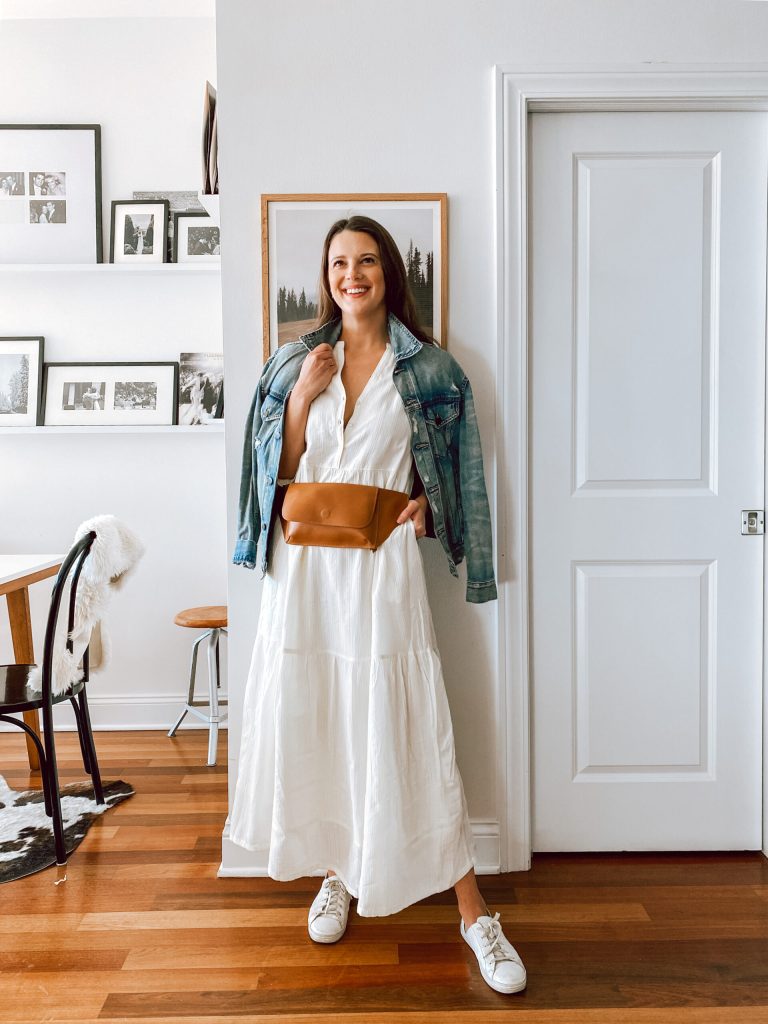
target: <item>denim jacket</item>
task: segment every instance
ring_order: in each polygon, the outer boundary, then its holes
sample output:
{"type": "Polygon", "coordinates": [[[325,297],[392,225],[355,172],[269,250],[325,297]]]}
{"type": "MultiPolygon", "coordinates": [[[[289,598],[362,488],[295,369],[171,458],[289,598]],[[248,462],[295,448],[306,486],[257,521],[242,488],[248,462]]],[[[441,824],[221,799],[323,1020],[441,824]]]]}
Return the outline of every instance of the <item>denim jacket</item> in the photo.
{"type": "MultiPolygon", "coordinates": [[[[481,445],[470,382],[455,359],[443,349],[420,342],[391,312],[388,317],[389,338],[395,360],[393,379],[412,425],[411,446],[415,467],[427,497],[427,534],[440,540],[448,558],[451,574],[458,576],[456,565],[467,556],[467,602],[482,603],[498,597],[493,567],[490,513],[484,478],[481,445]]],[[[284,413],[288,397],[297,380],[305,357],[319,343],[335,344],[341,333],[340,317],[298,340],[281,346],[264,364],[246,422],[240,492],[238,532],[233,562],[254,569],[259,536],[261,540],[261,578],[267,573],[274,517],[277,513],[274,502],[282,444],[284,413]]]]}

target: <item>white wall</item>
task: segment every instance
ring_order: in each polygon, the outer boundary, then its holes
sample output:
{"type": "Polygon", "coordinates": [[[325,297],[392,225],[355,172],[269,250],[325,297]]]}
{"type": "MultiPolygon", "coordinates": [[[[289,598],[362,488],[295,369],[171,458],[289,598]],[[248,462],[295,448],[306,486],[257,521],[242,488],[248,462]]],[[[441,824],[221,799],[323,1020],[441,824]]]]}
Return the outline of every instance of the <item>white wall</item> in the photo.
{"type": "MultiPolygon", "coordinates": [[[[217,5],[223,227],[229,240],[223,268],[224,322],[229,373],[227,453],[231,549],[241,440],[235,429],[243,420],[261,364],[259,193],[446,191],[449,195],[449,347],[470,376],[477,400],[491,500],[494,504],[495,420],[494,383],[497,359],[494,216],[494,130],[492,108],[492,70],[494,63],[516,63],[526,69],[546,63],[591,66],[645,61],[706,62],[763,61],[768,55],[768,8],[765,4],[692,0],[654,0],[641,4],[624,0],[476,0],[391,0],[383,5],[362,5],[349,1],[286,0],[276,6],[233,0],[217,5]],[[249,181],[248,193],[226,188],[226,182],[249,181]]],[[[501,763],[494,748],[494,713],[498,638],[505,624],[498,620],[498,604],[465,605],[463,586],[452,579],[437,541],[422,541],[431,602],[456,731],[458,757],[473,820],[490,830],[503,815],[495,786],[501,763]]],[[[230,618],[234,628],[230,652],[230,690],[241,697],[259,603],[258,573],[230,567],[230,618]]],[[[225,842],[224,870],[255,870],[251,859],[225,842]]],[[[512,588],[518,570],[497,553],[501,585],[512,588]]],[[[231,778],[236,774],[237,741],[231,744],[231,778]]]]}
{"type": "MultiPolygon", "coordinates": [[[[91,702],[96,727],[169,727],[187,688],[189,647],[195,633],[172,625],[175,612],[186,606],[226,602],[224,434],[203,429],[196,433],[0,434],[0,553],[66,551],[78,522],[106,511],[121,517],[144,541],[148,550],[136,577],[115,600],[110,615],[114,660],[111,669],[93,682],[91,702]]],[[[111,199],[130,198],[133,190],[199,189],[203,89],[206,78],[215,82],[215,24],[213,18],[111,19],[0,20],[0,123],[100,123],[102,127],[103,211],[107,255],[111,199]]],[[[181,351],[222,350],[220,281],[216,274],[126,274],[66,272],[11,273],[0,268],[0,335],[44,335],[47,360],[178,360],[181,351]]],[[[50,585],[43,583],[31,587],[36,648],[40,654],[50,585]]],[[[0,607],[0,652],[10,660],[7,617],[0,607]]]]}

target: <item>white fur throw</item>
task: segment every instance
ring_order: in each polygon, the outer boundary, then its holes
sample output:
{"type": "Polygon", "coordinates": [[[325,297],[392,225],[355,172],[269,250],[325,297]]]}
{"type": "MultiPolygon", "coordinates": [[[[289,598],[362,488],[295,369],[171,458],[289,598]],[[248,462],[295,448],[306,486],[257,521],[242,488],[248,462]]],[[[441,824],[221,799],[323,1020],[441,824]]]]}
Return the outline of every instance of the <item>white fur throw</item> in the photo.
{"type": "MultiPolygon", "coordinates": [[[[70,589],[66,587],[63,594],[54,642],[53,659],[53,693],[61,693],[82,676],[80,667],[83,654],[90,641],[89,670],[104,669],[109,662],[111,650],[108,634],[103,621],[105,611],[114,592],[122,587],[144,553],[143,544],[130,529],[112,515],[101,515],[85,521],[76,529],[73,544],[93,530],[97,535],[84,562],[78,585],[72,634],[73,653],[66,649],[66,635],[70,589]]],[[[42,685],[42,669],[37,667],[29,682],[38,690],[42,685]]]]}

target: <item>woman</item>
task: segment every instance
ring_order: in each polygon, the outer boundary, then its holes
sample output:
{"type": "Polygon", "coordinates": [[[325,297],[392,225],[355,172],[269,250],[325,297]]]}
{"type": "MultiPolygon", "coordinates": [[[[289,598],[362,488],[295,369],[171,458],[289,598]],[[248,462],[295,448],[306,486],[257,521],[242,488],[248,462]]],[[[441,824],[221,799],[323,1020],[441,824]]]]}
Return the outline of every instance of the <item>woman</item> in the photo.
{"type": "Polygon", "coordinates": [[[205,411],[203,405],[204,383],[204,374],[200,371],[196,371],[193,376],[189,386],[189,405],[182,411],[179,422],[183,425],[197,425],[203,422],[204,415],[205,411]]]}
{"type": "Polygon", "coordinates": [[[257,538],[261,535],[264,589],[244,705],[240,764],[229,835],[238,846],[268,852],[268,875],[284,881],[325,869],[325,878],[308,914],[309,937],[319,942],[336,942],[345,933],[350,897],[357,896],[360,916],[388,915],[449,886],[455,887],[461,916],[460,931],[477,956],[485,981],[499,992],[514,992],[526,987],[525,968],[482,899],[474,875],[472,837],[417,539],[430,533],[442,540],[452,571],[467,551],[469,601],[495,599],[488,506],[469,382],[456,362],[418,328],[402,259],[388,231],[367,217],[336,221],[325,240],[320,281],[319,330],[281,348],[265,363],[246,427],[237,562],[254,568],[257,538]],[[274,503],[275,486],[293,481],[367,484],[402,491],[410,498],[391,534],[378,549],[295,546],[285,543],[274,503]]]}

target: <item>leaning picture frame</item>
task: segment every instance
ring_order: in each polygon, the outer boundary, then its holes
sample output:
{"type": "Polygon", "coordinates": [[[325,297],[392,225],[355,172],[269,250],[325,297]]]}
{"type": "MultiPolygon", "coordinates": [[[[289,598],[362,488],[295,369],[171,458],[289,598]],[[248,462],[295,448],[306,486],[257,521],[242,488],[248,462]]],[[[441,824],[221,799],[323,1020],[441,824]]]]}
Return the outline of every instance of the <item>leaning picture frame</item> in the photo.
{"type": "Polygon", "coordinates": [[[113,200],[111,204],[110,263],[119,263],[133,266],[167,262],[167,248],[166,244],[169,216],[169,203],[167,199],[147,200],[113,200]]]}
{"type": "Polygon", "coordinates": [[[101,263],[103,258],[101,175],[101,128],[94,124],[0,124],[0,264],[101,263]]]}
{"type": "Polygon", "coordinates": [[[261,196],[263,345],[264,361],[280,346],[311,330],[317,313],[317,285],[324,238],[335,220],[363,214],[380,222],[390,232],[403,258],[423,329],[445,348],[447,335],[447,193],[434,193],[364,194],[265,194],[261,196]]]}
{"type": "Polygon", "coordinates": [[[172,233],[173,237],[172,258],[174,263],[220,263],[220,228],[205,211],[188,210],[190,211],[174,211],[172,215],[172,233]]]}
{"type": "Polygon", "coordinates": [[[201,204],[196,190],[158,190],[150,191],[132,190],[132,196],[133,200],[169,200],[169,214],[166,262],[172,262],[173,213],[177,211],[198,211],[204,214],[205,210],[201,204]]]}
{"type": "Polygon", "coordinates": [[[44,422],[45,426],[82,425],[92,426],[127,425],[134,426],[175,425],[178,421],[178,362],[55,362],[45,364],[43,384],[44,422]]]}
{"type": "Polygon", "coordinates": [[[0,429],[34,426],[42,424],[42,390],[44,347],[44,337],[0,337],[0,429]]]}

